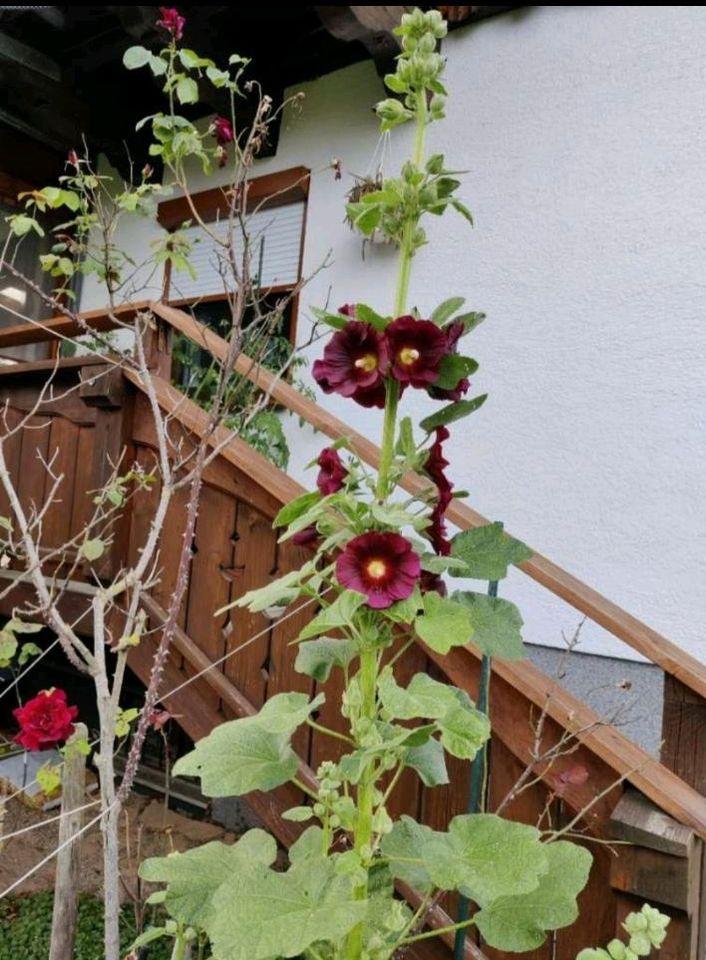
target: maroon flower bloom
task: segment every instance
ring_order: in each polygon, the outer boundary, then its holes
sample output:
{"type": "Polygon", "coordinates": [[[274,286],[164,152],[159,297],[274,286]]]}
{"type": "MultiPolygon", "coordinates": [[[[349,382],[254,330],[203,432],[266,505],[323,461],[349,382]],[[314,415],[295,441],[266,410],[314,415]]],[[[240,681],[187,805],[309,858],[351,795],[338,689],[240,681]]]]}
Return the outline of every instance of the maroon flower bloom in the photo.
{"type": "Polygon", "coordinates": [[[371,325],[352,320],[332,336],[325,348],[323,358],[314,362],[312,369],[313,376],[325,393],[337,393],[345,397],[351,397],[363,406],[384,406],[384,379],[388,366],[388,359],[385,341],[371,325]]]}
{"type": "Polygon", "coordinates": [[[336,577],[343,586],[364,594],[370,607],[376,609],[386,609],[397,601],[405,599],[411,595],[419,578],[421,568],[419,556],[413,551],[409,542],[399,534],[391,533],[370,532],[359,536],[350,541],[339,556],[336,563],[336,577]]]}
{"type": "Polygon", "coordinates": [[[435,590],[441,597],[447,597],[447,587],[443,579],[438,574],[434,574],[428,571],[422,571],[420,585],[422,593],[427,593],[435,590]]]}
{"type": "Polygon", "coordinates": [[[338,313],[353,319],[356,317],[356,304],[345,304],[338,308],[338,313]]]}
{"type": "Polygon", "coordinates": [[[317,461],[320,468],[316,483],[319,491],[324,496],[338,492],[343,486],[345,480],[348,475],[348,470],[335,449],[326,447],[321,453],[317,461]]]}
{"type": "MultiPolygon", "coordinates": [[[[470,386],[470,382],[467,377],[462,377],[454,388],[442,388],[432,385],[428,387],[428,392],[429,396],[435,399],[454,401],[455,402],[461,400],[467,392],[470,386]]],[[[444,331],[447,341],[446,354],[456,354],[458,342],[464,331],[464,327],[462,323],[455,322],[449,325],[444,331]]]]}
{"type": "Polygon", "coordinates": [[[157,20],[157,26],[161,27],[171,34],[174,41],[180,41],[183,36],[183,32],[186,20],[175,8],[160,7],[161,20],[157,20]]]}
{"type": "Polygon", "coordinates": [[[443,455],[442,444],[450,436],[447,427],[442,426],[436,429],[436,437],[429,451],[429,455],[424,467],[426,473],[434,482],[437,488],[437,499],[431,514],[431,525],[427,528],[426,533],[429,538],[436,553],[442,556],[448,556],[450,552],[450,543],[447,532],[445,518],[445,512],[453,498],[452,492],[453,486],[445,474],[445,470],[449,463],[443,455]]]}
{"type": "Polygon", "coordinates": [[[213,133],[216,139],[218,146],[223,147],[234,140],[234,132],[230,121],[226,118],[222,116],[217,116],[213,122],[213,133]]]}
{"type": "Polygon", "coordinates": [[[74,731],[73,721],[78,714],[78,707],[67,705],[65,691],[57,688],[43,691],[23,705],[12,712],[20,727],[20,731],[14,739],[27,750],[36,751],[50,748],[67,739],[74,731]]]}
{"type": "Polygon", "coordinates": [[[442,358],[448,351],[446,334],[436,324],[428,320],[418,320],[411,316],[403,316],[392,321],[385,330],[385,336],[389,352],[392,376],[402,384],[420,388],[424,388],[435,382],[439,375],[439,366],[442,358]]]}
{"type": "Polygon", "coordinates": [[[292,536],[292,543],[301,546],[313,543],[319,536],[317,529],[315,525],[311,525],[299,531],[292,536]]]}
{"type": "Polygon", "coordinates": [[[74,149],[70,149],[68,153],[66,162],[78,170],[79,166],[79,158],[77,153],[74,149]]]}

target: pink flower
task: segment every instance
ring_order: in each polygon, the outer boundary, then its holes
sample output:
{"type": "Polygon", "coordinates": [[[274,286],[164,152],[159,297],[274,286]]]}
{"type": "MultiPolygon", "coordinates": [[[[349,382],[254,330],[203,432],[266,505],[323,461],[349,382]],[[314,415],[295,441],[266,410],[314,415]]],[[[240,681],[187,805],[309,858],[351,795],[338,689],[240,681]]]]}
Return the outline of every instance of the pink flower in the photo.
{"type": "Polygon", "coordinates": [[[36,751],[50,748],[67,739],[74,731],[73,721],[78,714],[78,707],[67,705],[65,691],[55,688],[41,692],[22,706],[12,711],[20,727],[20,731],[14,739],[27,750],[36,751]]]}
{"type": "Polygon", "coordinates": [[[437,488],[437,500],[431,514],[431,524],[425,532],[429,538],[436,553],[442,556],[448,556],[450,552],[450,542],[448,538],[445,519],[445,512],[453,498],[452,492],[453,486],[445,474],[445,470],[449,463],[443,455],[442,445],[449,437],[449,431],[444,425],[436,429],[436,437],[430,449],[424,469],[427,474],[434,482],[437,488]]]}
{"type": "Polygon", "coordinates": [[[74,149],[70,149],[68,153],[66,162],[78,170],[79,166],[79,158],[77,153],[74,149]]]}
{"type": "Polygon", "coordinates": [[[230,121],[226,118],[222,116],[217,116],[212,123],[213,129],[213,133],[216,139],[218,146],[223,147],[234,140],[234,132],[230,121]]]}
{"type": "Polygon", "coordinates": [[[385,402],[385,377],[388,366],[388,358],[385,341],[370,324],[350,320],[344,327],[333,335],[324,349],[324,358],[313,362],[312,374],[325,393],[337,393],[345,397],[350,397],[363,406],[369,407],[374,406],[383,407],[385,402]]]}
{"type": "Polygon", "coordinates": [[[157,26],[161,27],[171,34],[173,40],[177,42],[181,40],[183,36],[183,32],[186,21],[185,17],[181,16],[175,8],[160,7],[161,20],[157,20],[157,26]]]}
{"type": "Polygon", "coordinates": [[[343,486],[345,480],[348,475],[348,470],[335,449],[326,447],[321,453],[317,461],[320,468],[316,483],[319,491],[324,496],[338,492],[343,486]]]}
{"type": "Polygon", "coordinates": [[[386,609],[397,601],[405,599],[411,595],[419,579],[421,566],[419,557],[405,538],[395,533],[370,532],[359,536],[349,542],[336,560],[336,577],[344,587],[364,594],[370,607],[376,609],[386,609]]]}
{"type": "Polygon", "coordinates": [[[392,376],[402,384],[425,389],[439,377],[439,367],[442,358],[448,351],[446,334],[436,324],[428,320],[418,320],[411,316],[403,316],[392,321],[385,330],[385,337],[390,360],[392,376]]]}
{"type": "MultiPolygon", "coordinates": [[[[435,399],[458,401],[464,397],[470,386],[470,382],[466,377],[462,377],[458,382],[454,388],[441,388],[432,384],[427,388],[429,396],[435,399]]],[[[464,328],[462,323],[456,322],[451,324],[443,331],[446,336],[447,344],[445,353],[449,354],[456,354],[458,341],[463,334],[464,328]]]]}

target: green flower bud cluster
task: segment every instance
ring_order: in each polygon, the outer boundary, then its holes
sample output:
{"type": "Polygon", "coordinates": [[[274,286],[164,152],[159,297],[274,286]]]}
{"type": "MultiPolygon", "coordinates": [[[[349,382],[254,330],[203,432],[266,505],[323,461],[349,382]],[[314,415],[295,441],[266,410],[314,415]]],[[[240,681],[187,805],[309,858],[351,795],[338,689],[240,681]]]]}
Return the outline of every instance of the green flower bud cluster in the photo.
{"type": "Polygon", "coordinates": [[[389,98],[377,104],[376,109],[381,122],[382,131],[388,130],[413,118],[420,94],[428,99],[429,119],[441,119],[444,115],[446,91],[440,80],[445,64],[444,58],[436,51],[438,41],[447,34],[447,26],[440,13],[435,10],[424,12],[416,8],[413,12],[403,15],[400,26],[394,31],[401,39],[402,52],[399,56],[396,73],[385,76],[385,85],[394,93],[400,95],[401,99],[389,98]]]}
{"type": "Polygon", "coordinates": [[[670,921],[669,917],[661,913],[657,909],[645,904],[639,913],[629,914],[622,926],[630,938],[627,944],[616,938],[608,944],[606,949],[600,948],[588,948],[581,951],[575,960],[637,960],[641,957],[648,957],[653,948],[660,948],[666,937],[666,929],[670,921]]]}

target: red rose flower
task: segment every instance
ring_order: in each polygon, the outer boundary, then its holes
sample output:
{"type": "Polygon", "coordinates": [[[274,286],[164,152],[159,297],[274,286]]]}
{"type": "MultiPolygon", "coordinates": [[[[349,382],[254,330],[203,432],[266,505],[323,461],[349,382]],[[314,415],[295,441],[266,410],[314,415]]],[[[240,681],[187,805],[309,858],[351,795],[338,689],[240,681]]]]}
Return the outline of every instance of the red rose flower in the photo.
{"type": "Polygon", "coordinates": [[[436,437],[429,451],[429,455],[424,467],[426,473],[434,482],[437,488],[437,500],[431,513],[431,524],[426,531],[436,553],[443,556],[448,556],[450,552],[450,542],[448,538],[445,519],[445,512],[453,498],[452,494],[453,486],[445,474],[445,470],[449,463],[443,455],[442,443],[449,438],[449,432],[446,427],[442,426],[436,429],[436,437]]]}
{"type": "Polygon", "coordinates": [[[213,133],[216,139],[218,146],[223,147],[234,140],[234,132],[230,121],[226,118],[222,116],[217,116],[213,122],[213,133]]]}
{"type": "Polygon", "coordinates": [[[181,16],[175,8],[160,7],[161,20],[157,20],[157,26],[161,27],[171,34],[174,41],[180,41],[183,36],[183,32],[186,21],[185,17],[181,16]]]}
{"type": "Polygon", "coordinates": [[[345,397],[350,397],[363,406],[385,406],[385,390],[384,379],[389,365],[385,341],[371,325],[352,320],[333,335],[325,347],[323,359],[313,362],[312,373],[319,386],[327,393],[337,393],[345,397]]]}
{"type": "Polygon", "coordinates": [[[336,560],[336,577],[343,586],[364,594],[370,607],[376,609],[386,609],[397,601],[405,599],[411,595],[419,578],[421,568],[419,556],[413,551],[409,542],[399,534],[393,533],[370,532],[357,537],[349,542],[336,560]]]}
{"type": "Polygon", "coordinates": [[[325,448],[321,453],[317,461],[320,468],[316,483],[319,491],[324,496],[338,492],[342,488],[349,471],[342,461],[337,451],[331,448],[325,448]]]}
{"type": "MultiPolygon", "coordinates": [[[[429,396],[435,399],[454,401],[455,402],[461,400],[469,390],[470,382],[466,377],[462,377],[458,382],[454,388],[441,388],[431,384],[428,388],[428,392],[429,396]]],[[[455,322],[450,324],[444,331],[447,341],[446,354],[456,354],[458,341],[463,334],[464,328],[462,323],[455,322]]]]}
{"type": "Polygon", "coordinates": [[[391,367],[390,371],[393,377],[402,384],[425,389],[439,377],[439,366],[442,358],[448,351],[446,334],[436,324],[428,320],[418,320],[411,316],[404,316],[396,319],[389,324],[385,332],[391,367]]]}
{"type": "Polygon", "coordinates": [[[65,691],[56,688],[49,690],[41,691],[37,696],[12,712],[19,725],[21,730],[14,739],[27,750],[36,751],[50,748],[67,739],[74,731],[73,721],[78,714],[78,707],[67,705],[65,691]]]}

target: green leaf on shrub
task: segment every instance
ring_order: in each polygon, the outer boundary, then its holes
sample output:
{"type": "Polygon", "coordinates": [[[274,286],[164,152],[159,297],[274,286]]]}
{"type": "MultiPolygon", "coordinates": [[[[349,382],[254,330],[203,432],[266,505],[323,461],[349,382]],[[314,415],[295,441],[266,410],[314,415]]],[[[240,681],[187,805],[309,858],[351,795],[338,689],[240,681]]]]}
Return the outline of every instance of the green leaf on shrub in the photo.
{"type": "Polygon", "coordinates": [[[523,659],[526,655],[521,634],[523,620],[517,607],[509,601],[479,593],[459,591],[453,594],[453,598],[464,605],[469,611],[473,628],[473,642],[484,654],[510,660],[523,659]]]}
{"type": "Polygon", "coordinates": [[[461,531],[452,540],[452,555],[464,561],[468,567],[468,576],[474,579],[494,581],[502,579],[507,576],[508,567],[513,564],[519,564],[531,558],[533,553],[526,545],[505,533],[500,522],[495,522],[474,529],[461,531]]]}
{"type": "Polygon", "coordinates": [[[18,642],[15,636],[4,628],[0,633],[0,667],[7,667],[15,656],[18,646],[18,642]]]}
{"type": "Polygon", "coordinates": [[[298,861],[286,873],[267,870],[232,875],[230,883],[221,887],[214,898],[214,917],[206,929],[216,955],[235,960],[268,960],[273,957],[291,958],[299,955],[316,942],[340,943],[349,931],[364,918],[368,905],[366,900],[355,900],[352,877],[335,875],[334,862],[322,859],[298,861]]]}
{"type": "Polygon", "coordinates": [[[452,688],[448,685],[435,680],[424,673],[415,674],[406,688],[399,686],[394,678],[391,668],[387,667],[381,674],[378,685],[378,694],[382,705],[389,714],[397,719],[438,718],[458,706],[458,701],[452,688]]]}
{"type": "Polygon", "coordinates": [[[176,88],[176,94],[178,99],[181,104],[188,104],[198,102],[198,85],[194,79],[187,77],[183,77],[178,80],[176,88]]]}
{"type": "Polygon", "coordinates": [[[93,562],[102,556],[105,550],[105,542],[99,538],[95,538],[84,541],[81,550],[82,555],[90,562],[93,562]]]}
{"type": "Polygon", "coordinates": [[[448,752],[458,758],[472,760],[488,739],[490,735],[490,724],[487,716],[472,706],[458,704],[436,721],[441,734],[441,743],[448,752]]]}
{"type": "Polygon", "coordinates": [[[248,830],[233,846],[215,840],[183,853],[176,852],[164,857],[149,858],[140,865],[139,874],[144,881],[168,884],[164,903],[170,914],[176,919],[186,924],[204,928],[212,914],[212,898],[221,885],[230,883],[233,876],[256,867],[269,867],[275,862],[277,855],[277,844],[272,836],[260,829],[248,830]]]}
{"type": "Polygon", "coordinates": [[[429,827],[419,823],[407,815],[403,815],[394,825],[392,831],[381,839],[381,852],[388,860],[392,875],[419,892],[427,892],[433,887],[432,881],[421,855],[422,848],[437,834],[429,827]]]}
{"type": "Polygon", "coordinates": [[[269,608],[289,604],[299,595],[299,586],[315,569],[313,562],[307,562],[304,566],[283,576],[261,588],[248,591],[235,601],[219,609],[215,615],[219,615],[232,607],[245,607],[254,612],[260,612],[269,608]]]}
{"type": "Polygon", "coordinates": [[[452,647],[465,644],[471,639],[473,632],[469,613],[464,605],[440,596],[433,591],[426,594],[424,598],[424,613],[415,620],[415,628],[420,638],[437,653],[446,654],[452,647]]]}
{"type": "Polygon", "coordinates": [[[149,50],[141,46],[134,46],[127,49],[123,56],[123,64],[127,70],[132,70],[140,68],[148,63],[152,55],[149,50]]]}
{"type": "Polygon", "coordinates": [[[440,327],[459,310],[463,307],[465,301],[465,297],[451,297],[440,304],[433,312],[430,319],[440,327]]]}
{"type": "Polygon", "coordinates": [[[433,432],[437,427],[444,426],[463,418],[481,407],[487,398],[487,394],[483,394],[470,400],[464,400],[455,402],[448,405],[436,413],[424,419],[420,423],[421,428],[427,433],[433,432]]]}
{"type": "Polygon", "coordinates": [[[356,612],[364,604],[366,597],[355,591],[347,590],[342,592],[330,606],[320,611],[317,615],[299,634],[299,640],[304,640],[343,626],[348,626],[356,612]]]}
{"type": "Polygon", "coordinates": [[[537,888],[540,877],[546,873],[549,863],[545,846],[539,840],[539,833],[536,828],[507,820],[491,814],[473,814],[453,817],[447,833],[436,833],[421,848],[421,856],[434,885],[444,890],[457,890],[481,906],[485,906],[498,898],[528,893],[537,888]]]}
{"type": "Polygon", "coordinates": [[[573,923],[578,915],[576,898],[587,882],[592,861],[591,854],[583,847],[563,841],[543,845],[549,869],[540,877],[538,887],[524,895],[506,896],[494,900],[476,914],[476,924],[485,941],[492,947],[503,951],[522,952],[533,950],[544,943],[548,931],[563,928],[573,923]]]}
{"type": "Polygon", "coordinates": [[[324,637],[317,640],[305,641],[299,644],[295,665],[297,671],[312,677],[319,682],[326,682],[334,666],[346,668],[357,655],[357,646],[352,640],[340,638],[324,637]]]}
{"type": "Polygon", "coordinates": [[[411,748],[407,752],[404,758],[404,765],[414,769],[424,785],[428,787],[435,787],[449,783],[449,779],[445,759],[444,749],[441,743],[432,737],[423,745],[411,748]]]}

